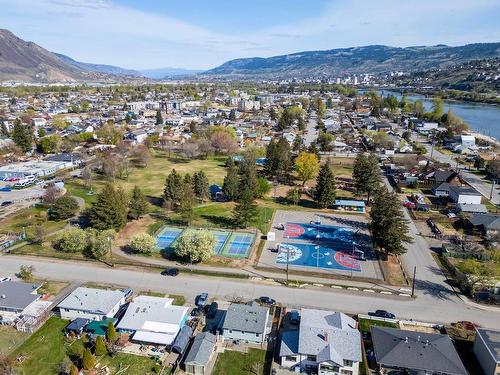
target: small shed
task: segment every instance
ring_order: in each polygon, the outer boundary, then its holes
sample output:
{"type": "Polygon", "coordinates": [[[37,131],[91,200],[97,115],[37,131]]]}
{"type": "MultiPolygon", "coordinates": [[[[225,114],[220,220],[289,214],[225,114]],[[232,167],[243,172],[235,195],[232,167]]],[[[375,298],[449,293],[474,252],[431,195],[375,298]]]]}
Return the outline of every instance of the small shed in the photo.
{"type": "Polygon", "coordinates": [[[83,318],[77,318],[72,321],[65,327],[65,331],[69,333],[82,334],[84,329],[87,325],[89,323],[89,319],[83,318]]]}
{"type": "Polygon", "coordinates": [[[171,351],[180,355],[182,355],[185,351],[189,343],[191,337],[193,333],[193,329],[189,326],[185,325],[179,332],[177,336],[173,342],[171,347],[171,351]]]}
{"type": "Polygon", "coordinates": [[[355,212],[364,213],[365,213],[365,203],[364,201],[352,200],[336,200],[334,205],[334,209],[338,210],[355,212]]]}
{"type": "Polygon", "coordinates": [[[216,336],[209,332],[202,332],[194,338],[193,343],[184,361],[185,373],[193,375],[204,375],[209,374],[208,365],[215,351],[216,336]]]}

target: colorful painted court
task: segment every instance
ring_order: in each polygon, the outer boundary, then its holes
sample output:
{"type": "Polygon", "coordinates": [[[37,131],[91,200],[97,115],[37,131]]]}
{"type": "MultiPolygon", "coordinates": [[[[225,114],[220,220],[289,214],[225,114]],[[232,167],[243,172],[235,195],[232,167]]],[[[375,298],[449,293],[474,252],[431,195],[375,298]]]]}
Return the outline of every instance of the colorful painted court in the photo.
{"type": "Polygon", "coordinates": [[[315,267],[317,268],[361,272],[361,262],[352,256],[355,246],[354,233],[352,229],[343,227],[329,226],[318,224],[292,223],[286,223],[283,241],[287,241],[279,245],[279,252],[276,259],[276,263],[307,267],[315,267]]]}
{"type": "MultiPolygon", "coordinates": [[[[214,254],[222,257],[241,258],[248,258],[256,236],[252,233],[244,232],[236,232],[217,230],[209,230],[215,237],[217,242],[214,247],[214,254]]],[[[157,245],[160,251],[171,252],[176,239],[188,228],[168,227],[164,227],[157,235],[157,245]]]]}

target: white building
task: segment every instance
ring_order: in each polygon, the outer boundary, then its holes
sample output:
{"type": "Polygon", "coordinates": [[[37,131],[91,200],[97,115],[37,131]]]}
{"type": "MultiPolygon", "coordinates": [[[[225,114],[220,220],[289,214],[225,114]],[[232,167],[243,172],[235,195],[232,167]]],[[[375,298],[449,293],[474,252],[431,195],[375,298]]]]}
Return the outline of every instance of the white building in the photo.
{"type": "Polygon", "coordinates": [[[188,307],[176,306],[172,305],[173,299],[160,297],[146,296],[137,296],[129,305],[123,317],[116,327],[119,332],[131,334],[134,341],[153,344],[170,345],[174,340],[181,329],[185,324],[188,318],[188,307]]]}
{"type": "Polygon", "coordinates": [[[481,204],[482,199],[482,195],[472,188],[454,185],[449,185],[449,193],[448,195],[452,201],[458,204],[481,204]]]}
{"type": "Polygon", "coordinates": [[[255,110],[260,110],[261,103],[258,101],[251,100],[245,99],[241,99],[238,103],[238,110],[242,112],[247,112],[255,110]]]}
{"type": "Polygon", "coordinates": [[[0,167],[0,178],[7,178],[11,177],[22,178],[26,176],[31,176],[40,177],[50,175],[60,170],[74,166],[74,164],[70,161],[50,161],[46,160],[40,161],[35,160],[31,161],[8,164],[0,167]]]}
{"type": "Polygon", "coordinates": [[[108,290],[82,287],[78,287],[61,302],[57,305],[61,318],[72,320],[76,318],[84,318],[92,320],[103,320],[107,318],[112,318],[118,311],[121,306],[125,304],[126,292],[119,290],[108,290]]]}
{"type": "Polygon", "coordinates": [[[300,313],[300,324],[298,330],[285,331],[283,334],[279,354],[281,365],[288,368],[297,368],[315,371],[320,375],[332,375],[336,374],[355,375],[359,374],[359,364],[362,360],[361,347],[361,336],[358,330],[356,321],[342,313],[337,312],[309,309],[302,309],[300,313]]]}
{"type": "Polygon", "coordinates": [[[476,336],[473,348],[473,351],[485,375],[496,375],[500,374],[500,330],[496,330],[480,328],[476,328],[476,336]]]}

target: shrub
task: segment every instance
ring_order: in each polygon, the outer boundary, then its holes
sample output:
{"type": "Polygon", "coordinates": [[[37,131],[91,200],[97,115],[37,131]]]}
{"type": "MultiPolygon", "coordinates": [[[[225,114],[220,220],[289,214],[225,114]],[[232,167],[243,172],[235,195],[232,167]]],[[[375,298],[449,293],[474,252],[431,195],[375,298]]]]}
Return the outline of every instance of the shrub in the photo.
{"type": "Polygon", "coordinates": [[[72,197],[66,196],[62,196],[64,197],[57,198],[54,203],[51,207],[49,211],[49,215],[50,219],[55,220],[60,220],[67,219],[75,215],[79,208],[78,202],[72,197]]]}
{"type": "Polygon", "coordinates": [[[211,232],[204,230],[197,231],[193,230],[188,230],[183,233],[174,244],[175,253],[181,257],[189,258],[191,262],[200,262],[209,259],[213,252],[214,247],[217,242],[214,235],[211,232]]]}
{"type": "Polygon", "coordinates": [[[72,228],[63,232],[56,241],[55,246],[59,251],[70,253],[82,253],[87,248],[88,242],[87,235],[85,231],[79,228],[72,228]]]}
{"type": "Polygon", "coordinates": [[[133,252],[144,254],[150,254],[153,252],[158,251],[155,238],[147,233],[143,233],[135,236],[132,240],[130,244],[130,248],[131,248],[133,252]]]}

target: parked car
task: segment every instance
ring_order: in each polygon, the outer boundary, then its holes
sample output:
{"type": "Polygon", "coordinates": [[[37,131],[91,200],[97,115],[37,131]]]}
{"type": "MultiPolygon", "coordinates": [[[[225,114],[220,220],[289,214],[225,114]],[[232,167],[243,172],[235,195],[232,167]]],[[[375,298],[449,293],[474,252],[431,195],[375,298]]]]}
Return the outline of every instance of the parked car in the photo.
{"type": "Polygon", "coordinates": [[[294,310],[293,310],[289,312],[289,319],[290,323],[294,325],[298,325],[300,322],[300,316],[298,311],[294,310]]]}
{"type": "Polygon", "coordinates": [[[179,273],[179,269],[177,268],[168,268],[161,272],[161,275],[168,276],[177,276],[179,273]]]}
{"type": "Polygon", "coordinates": [[[404,207],[414,209],[416,206],[417,205],[413,202],[406,200],[408,201],[403,202],[403,205],[404,207]]]}
{"type": "Polygon", "coordinates": [[[275,305],[276,303],[277,302],[273,299],[269,297],[265,296],[261,296],[259,299],[259,301],[261,304],[270,305],[275,305]]]}
{"type": "Polygon", "coordinates": [[[389,312],[385,310],[377,310],[374,312],[369,312],[368,314],[369,316],[385,318],[391,319],[395,319],[396,317],[394,314],[389,312]]]}
{"type": "Polygon", "coordinates": [[[6,282],[11,280],[11,277],[0,277],[0,283],[6,282]]]}
{"type": "Polygon", "coordinates": [[[218,309],[218,305],[217,302],[212,302],[208,308],[207,311],[207,318],[212,319],[215,317],[218,309]]]}
{"type": "Polygon", "coordinates": [[[10,186],[7,186],[0,188],[0,191],[4,192],[8,192],[12,191],[12,188],[10,186]]]}
{"type": "Polygon", "coordinates": [[[5,207],[10,205],[14,203],[11,201],[5,201],[0,204],[1,207],[5,207]]]}
{"type": "Polygon", "coordinates": [[[199,295],[196,300],[196,306],[200,307],[204,307],[208,299],[208,293],[203,293],[199,295]]]}

